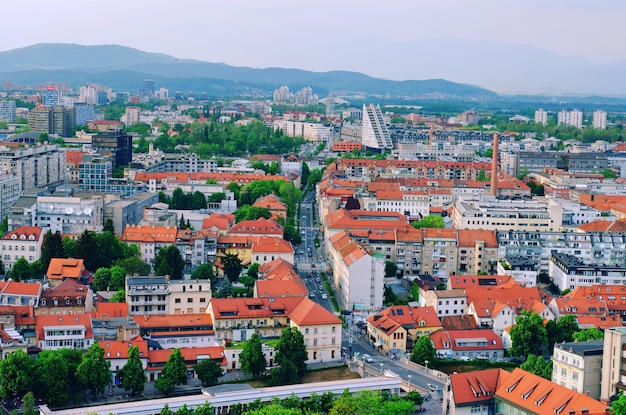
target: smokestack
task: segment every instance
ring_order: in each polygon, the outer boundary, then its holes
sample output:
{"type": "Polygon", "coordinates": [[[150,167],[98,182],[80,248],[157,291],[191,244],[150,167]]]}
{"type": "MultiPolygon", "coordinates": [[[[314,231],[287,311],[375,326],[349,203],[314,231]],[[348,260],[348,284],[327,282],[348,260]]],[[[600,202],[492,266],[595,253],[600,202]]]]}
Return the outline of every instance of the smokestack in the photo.
{"type": "Polygon", "coordinates": [[[498,159],[498,133],[494,133],[493,144],[492,160],[491,179],[491,195],[497,196],[498,192],[497,187],[497,181],[498,159]]]}

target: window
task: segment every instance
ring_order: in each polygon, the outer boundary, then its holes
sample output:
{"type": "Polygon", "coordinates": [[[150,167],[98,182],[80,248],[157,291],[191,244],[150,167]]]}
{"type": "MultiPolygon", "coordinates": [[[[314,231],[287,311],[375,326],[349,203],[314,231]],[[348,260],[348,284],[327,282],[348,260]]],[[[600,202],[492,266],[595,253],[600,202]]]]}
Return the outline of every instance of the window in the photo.
{"type": "Polygon", "coordinates": [[[182,301],[181,300],[180,298],[176,298],[175,301],[176,304],[178,304],[182,301]]]}
{"type": "Polygon", "coordinates": [[[189,303],[193,303],[193,298],[188,298],[187,301],[189,303]]]}

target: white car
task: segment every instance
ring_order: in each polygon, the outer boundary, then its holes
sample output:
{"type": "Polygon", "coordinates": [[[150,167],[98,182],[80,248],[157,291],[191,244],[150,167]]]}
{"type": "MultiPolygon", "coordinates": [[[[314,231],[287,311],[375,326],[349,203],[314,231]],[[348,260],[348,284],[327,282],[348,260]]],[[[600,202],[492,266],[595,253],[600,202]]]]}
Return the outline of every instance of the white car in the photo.
{"type": "Polygon", "coordinates": [[[372,357],[368,354],[362,354],[361,359],[362,357],[362,360],[368,363],[373,363],[373,361],[372,357]]]}
{"type": "Polygon", "coordinates": [[[326,293],[323,293],[321,296],[322,299],[326,300],[328,298],[326,293]]]}

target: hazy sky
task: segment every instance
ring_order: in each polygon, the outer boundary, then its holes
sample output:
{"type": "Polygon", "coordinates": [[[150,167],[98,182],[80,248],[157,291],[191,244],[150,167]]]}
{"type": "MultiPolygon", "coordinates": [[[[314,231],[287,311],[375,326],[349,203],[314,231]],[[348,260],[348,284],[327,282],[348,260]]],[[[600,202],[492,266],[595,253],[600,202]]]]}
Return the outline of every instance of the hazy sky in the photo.
{"type": "Polygon", "coordinates": [[[407,0],[266,0],[55,0],[32,0],[28,2],[6,1],[2,9],[3,35],[0,39],[0,50],[7,50],[39,43],[118,44],[179,57],[253,67],[287,67],[321,71],[337,69],[356,70],[376,76],[400,79],[406,74],[394,65],[394,58],[382,57],[368,68],[352,67],[359,60],[352,54],[379,53],[377,48],[398,43],[407,44],[407,53],[417,53],[415,45],[433,38],[443,38],[514,43],[536,46],[561,55],[581,55],[595,62],[626,60],[626,0],[407,0]],[[377,49],[367,47],[369,41],[376,41],[377,49]]]}

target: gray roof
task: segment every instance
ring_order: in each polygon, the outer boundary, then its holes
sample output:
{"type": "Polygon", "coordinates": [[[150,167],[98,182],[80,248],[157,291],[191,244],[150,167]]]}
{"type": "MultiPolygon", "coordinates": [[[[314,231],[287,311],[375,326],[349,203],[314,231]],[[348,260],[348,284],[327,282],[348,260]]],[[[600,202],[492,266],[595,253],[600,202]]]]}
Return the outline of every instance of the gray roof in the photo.
{"type": "Polygon", "coordinates": [[[127,285],[140,285],[163,284],[168,284],[167,277],[165,276],[140,276],[136,277],[132,277],[127,279],[127,285]]]}
{"type": "Polygon", "coordinates": [[[567,342],[555,344],[555,347],[568,352],[583,356],[602,354],[604,344],[604,340],[599,340],[595,341],[571,342],[567,342]]]}

